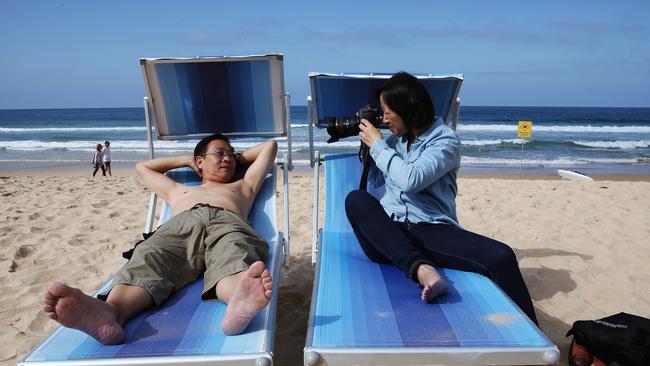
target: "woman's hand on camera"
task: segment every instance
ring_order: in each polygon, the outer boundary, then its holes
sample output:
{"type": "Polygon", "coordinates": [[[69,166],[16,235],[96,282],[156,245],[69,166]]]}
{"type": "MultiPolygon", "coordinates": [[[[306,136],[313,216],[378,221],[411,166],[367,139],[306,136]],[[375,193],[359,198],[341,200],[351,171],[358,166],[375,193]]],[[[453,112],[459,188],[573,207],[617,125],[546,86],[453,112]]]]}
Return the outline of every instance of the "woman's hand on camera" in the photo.
{"type": "Polygon", "coordinates": [[[369,147],[376,141],[383,139],[383,136],[379,129],[374,126],[366,119],[362,119],[359,125],[360,132],[359,134],[361,141],[369,147]]]}

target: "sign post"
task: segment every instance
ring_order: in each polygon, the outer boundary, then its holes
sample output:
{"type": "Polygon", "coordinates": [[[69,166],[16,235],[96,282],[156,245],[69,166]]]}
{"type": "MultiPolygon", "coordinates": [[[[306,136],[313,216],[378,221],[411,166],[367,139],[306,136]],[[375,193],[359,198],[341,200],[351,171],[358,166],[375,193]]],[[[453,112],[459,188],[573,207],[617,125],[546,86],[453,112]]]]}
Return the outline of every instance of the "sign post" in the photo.
{"type": "MultiPolygon", "coordinates": [[[[521,139],[531,139],[532,133],[532,121],[519,121],[518,124],[518,137],[521,139]]],[[[521,178],[522,173],[523,159],[523,152],[525,143],[523,142],[522,141],[521,151],[520,172],[519,177],[521,178]]]]}

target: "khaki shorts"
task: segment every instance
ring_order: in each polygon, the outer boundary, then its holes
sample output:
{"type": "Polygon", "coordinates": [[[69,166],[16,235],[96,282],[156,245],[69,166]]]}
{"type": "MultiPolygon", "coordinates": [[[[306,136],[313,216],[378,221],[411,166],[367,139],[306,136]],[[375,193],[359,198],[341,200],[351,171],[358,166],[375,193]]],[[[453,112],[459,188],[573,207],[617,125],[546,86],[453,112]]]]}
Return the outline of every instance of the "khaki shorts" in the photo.
{"type": "MultiPolygon", "coordinates": [[[[216,299],[216,284],[223,278],[245,270],[254,262],[265,259],[269,250],[268,243],[254,231],[248,222],[236,214],[221,208],[197,205],[193,208],[174,216],[151,236],[136,247],[130,260],[113,277],[113,286],[120,284],[134,285],[144,288],[151,295],[157,306],[172,294],[204,274],[204,284],[202,299],[216,299]]],[[[109,291],[99,295],[99,299],[106,299],[109,291]]]]}

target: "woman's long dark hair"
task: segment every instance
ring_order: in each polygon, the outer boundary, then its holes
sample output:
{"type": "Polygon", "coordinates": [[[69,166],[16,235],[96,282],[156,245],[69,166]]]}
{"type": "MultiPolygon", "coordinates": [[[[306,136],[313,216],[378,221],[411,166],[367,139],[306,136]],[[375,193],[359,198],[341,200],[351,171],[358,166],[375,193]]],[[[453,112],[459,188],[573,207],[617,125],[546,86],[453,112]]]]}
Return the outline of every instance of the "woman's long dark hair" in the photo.
{"type": "Polygon", "coordinates": [[[410,131],[414,129],[421,129],[431,123],[435,117],[435,108],[431,98],[424,84],[415,77],[405,72],[399,72],[394,75],[381,87],[377,91],[376,96],[378,100],[382,95],[384,101],[388,107],[402,118],[406,128],[410,131]]]}

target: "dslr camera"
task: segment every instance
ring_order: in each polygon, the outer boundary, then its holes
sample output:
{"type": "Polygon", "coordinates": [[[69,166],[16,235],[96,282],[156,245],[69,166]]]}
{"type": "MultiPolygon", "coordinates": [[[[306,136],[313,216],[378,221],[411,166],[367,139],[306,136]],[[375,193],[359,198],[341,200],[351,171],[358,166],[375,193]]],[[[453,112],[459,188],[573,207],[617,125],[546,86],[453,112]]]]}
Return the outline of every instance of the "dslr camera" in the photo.
{"type": "Polygon", "coordinates": [[[332,143],[337,141],[342,138],[358,135],[360,131],[359,125],[360,125],[362,119],[366,119],[377,128],[379,128],[383,121],[382,115],[379,115],[378,110],[370,105],[365,105],[354,115],[348,118],[343,118],[341,119],[333,117],[328,117],[324,119],[324,123],[330,136],[327,143],[332,143]]]}

